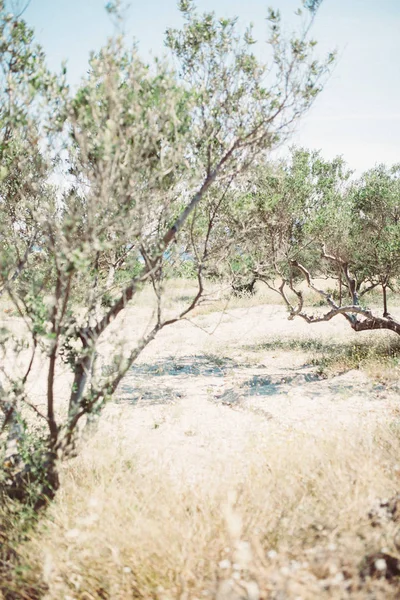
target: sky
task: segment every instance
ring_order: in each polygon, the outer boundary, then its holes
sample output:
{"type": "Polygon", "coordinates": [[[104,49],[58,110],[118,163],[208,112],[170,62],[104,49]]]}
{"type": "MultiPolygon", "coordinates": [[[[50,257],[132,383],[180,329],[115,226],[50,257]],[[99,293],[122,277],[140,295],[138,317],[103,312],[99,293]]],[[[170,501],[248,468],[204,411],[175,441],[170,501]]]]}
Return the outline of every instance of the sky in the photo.
{"type": "MultiPolygon", "coordinates": [[[[311,35],[318,40],[319,53],[323,54],[332,49],[338,49],[338,62],[328,82],[309,113],[300,122],[289,143],[320,150],[326,159],[341,155],[357,174],[382,162],[389,164],[400,163],[400,0],[323,0],[311,35]]],[[[90,51],[98,49],[113,32],[114,26],[104,8],[105,0],[32,0],[23,17],[35,30],[37,39],[46,51],[50,68],[58,69],[62,61],[66,59],[70,84],[77,85],[87,68],[87,61],[90,51]]],[[[136,40],[140,51],[145,58],[165,53],[163,39],[166,28],[180,25],[181,19],[176,0],[130,0],[130,7],[124,11],[124,29],[127,36],[136,40]]],[[[259,56],[266,55],[267,24],[265,19],[268,5],[280,9],[289,32],[293,29],[295,22],[294,11],[300,6],[300,0],[196,0],[199,11],[214,10],[219,16],[238,16],[243,27],[250,22],[254,24],[259,56]]],[[[20,3],[25,0],[9,0],[20,3]]]]}

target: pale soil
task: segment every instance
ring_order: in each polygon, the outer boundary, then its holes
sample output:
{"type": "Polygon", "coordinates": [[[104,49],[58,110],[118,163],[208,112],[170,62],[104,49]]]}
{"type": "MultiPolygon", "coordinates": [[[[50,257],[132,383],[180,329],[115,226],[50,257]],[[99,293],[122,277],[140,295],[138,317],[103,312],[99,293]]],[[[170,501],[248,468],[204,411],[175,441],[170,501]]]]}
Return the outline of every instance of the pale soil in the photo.
{"type": "MultiPolygon", "coordinates": [[[[400,407],[400,400],[397,387],[387,388],[373,381],[363,371],[355,370],[327,379],[318,376],[316,367],[309,363],[315,352],[296,349],[296,341],[312,340],[338,346],[381,334],[353,334],[344,319],[311,326],[300,320],[288,321],[284,309],[279,306],[260,306],[230,310],[222,316],[216,313],[200,316],[190,322],[182,322],[164,330],[147,348],[121,384],[115,400],[106,410],[101,420],[98,435],[114,431],[119,444],[124,440],[141,460],[162,462],[174,471],[183,471],[192,477],[207,470],[207,464],[218,456],[222,471],[226,473],[239,462],[246,460],[246,448],[263,445],[263,441],[272,435],[284,439],[294,432],[302,432],[313,437],[326,436],[344,428],[356,430],[392,418],[400,407]],[[273,346],[286,339],[292,350],[273,346]]],[[[127,316],[123,326],[118,323],[118,330],[126,335],[138,330],[137,319],[127,316]]]]}
{"type": "MultiPolygon", "coordinates": [[[[328,378],[321,377],[311,359],[319,353],[317,346],[330,352],[339,351],[342,345],[377,339],[388,340],[395,334],[376,332],[354,334],[345,320],[340,318],[311,326],[299,318],[289,322],[284,307],[276,305],[261,305],[200,315],[165,328],[143,352],[120,385],[113,401],[104,412],[100,420],[98,435],[114,433],[119,443],[127,442],[144,461],[150,456],[165,461],[174,468],[187,469],[193,474],[197,468],[206,468],[207,460],[218,455],[222,465],[245,455],[246,447],[272,434],[284,437],[295,431],[318,437],[338,429],[362,427],[389,419],[400,410],[399,385],[384,386],[376,382],[360,370],[353,370],[328,378]]],[[[109,340],[118,339],[132,345],[147,329],[152,318],[152,310],[134,307],[122,318],[118,318],[100,347],[100,363],[109,364],[114,350],[109,340]]],[[[46,362],[37,357],[28,382],[28,392],[37,407],[44,412],[46,408],[45,394],[47,381],[46,362]]],[[[65,364],[59,364],[55,386],[55,395],[60,413],[65,410],[72,375],[65,364]]],[[[21,353],[19,362],[26,365],[30,356],[28,351],[21,353]]],[[[9,320],[14,328],[22,326],[18,319],[9,320]]],[[[15,356],[8,359],[17,371],[15,356]]]]}
{"type": "MultiPolygon", "coordinates": [[[[399,380],[383,386],[361,369],[322,379],[312,359],[356,342],[381,339],[382,344],[394,338],[385,333],[353,334],[344,319],[311,326],[300,320],[288,321],[283,306],[265,305],[200,315],[163,330],[141,355],[100,417],[95,434],[86,438],[77,458],[64,464],[62,485],[43,527],[23,549],[28,564],[33,564],[48,585],[47,600],[102,598],[153,598],[159,600],[212,598],[218,600],[384,600],[398,597],[398,586],[384,580],[360,581],[360,568],[365,557],[382,550],[398,557],[395,541],[400,520],[397,513],[379,526],[372,526],[368,512],[398,491],[400,479],[398,429],[390,429],[397,422],[400,409],[399,380]]],[[[135,307],[113,325],[115,337],[135,342],[148,326],[152,310],[135,307]]],[[[45,374],[37,360],[29,384],[39,408],[44,408],[45,374]]],[[[65,366],[59,368],[56,392],[60,411],[65,405],[70,377],[65,366]]],[[[111,364],[113,347],[108,336],[100,345],[100,364],[111,364]]]]}

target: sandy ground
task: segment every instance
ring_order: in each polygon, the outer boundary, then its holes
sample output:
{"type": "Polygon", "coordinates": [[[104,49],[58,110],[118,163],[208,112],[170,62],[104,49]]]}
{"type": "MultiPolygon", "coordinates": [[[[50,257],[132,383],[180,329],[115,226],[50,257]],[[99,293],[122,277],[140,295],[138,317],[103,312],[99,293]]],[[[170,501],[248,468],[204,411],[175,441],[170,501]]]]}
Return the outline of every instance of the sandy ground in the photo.
{"type": "MultiPolygon", "coordinates": [[[[81,575],[88,553],[97,556],[90,543],[124,552],[125,529],[128,549],[139,541],[146,549],[151,524],[156,539],[180,549],[182,540],[197,540],[196,518],[185,533],[173,520],[169,534],[159,536],[157,518],[170,520],[169,493],[176,504],[176,490],[182,490],[202,506],[214,489],[230,492],[249,487],[247,499],[254,492],[248,481],[256,483],[258,494],[267,481],[263,494],[281,533],[280,559],[275,550],[273,534],[269,542],[272,554],[262,558],[265,583],[271,598],[321,598],[321,589],[328,590],[323,597],[348,598],[344,571],[350,547],[358,556],[383,547],[379,532],[362,546],[358,523],[377,502],[375,489],[363,489],[357,479],[357,469],[363,467],[365,456],[358,454],[361,437],[363,450],[375,454],[376,422],[389,423],[400,414],[400,382],[393,380],[390,385],[382,385],[360,370],[352,370],[326,379],[312,358],[340,351],[342,346],[378,338],[389,341],[391,334],[379,332],[354,334],[344,319],[311,326],[299,319],[289,322],[282,306],[265,305],[204,314],[164,329],[144,351],[123,380],[114,397],[90,432],[90,441],[64,474],[69,480],[52,517],[60,529],[48,538],[43,570],[50,578],[53,549],[65,548],[64,557],[51,576],[53,598],[59,598],[57,587],[64,577],[69,587],[76,573],[81,575]],[[324,504],[339,501],[345,510],[340,530],[329,524],[333,516],[327,511],[327,531],[332,526],[331,538],[319,539],[313,532],[295,561],[292,554],[293,530],[307,537],[325,513],[316,508],[319,497],[324,504]],[[129,506],[140,498],[131,487],[140,487],[145,480],[145,503],[152,511],[161,501],[167,513],[144,518],[142,539],[129,506]],[[86,521],[86,497],[78,494],[98,494],[98,505],[106,507],[100,528],[94,526],[92,543],[90,520],[80,539],[76,537],[86,521]],[[302,462],[326,470],[319,490],[310,494],[310,504],[306,500],[307,486],[319,481],[300,472],[302,462]],[[101,483],[101,460],[119,477],[127,477],[122,486],[111,489],[101,483]],[[168,484],[167,496],[159,494],[164,473],[168,484]],[[288,517],[282,517],[279,504],[285,499],[288,517]],[[335,461],[335,450],[344,461],[335,461]],[[287,493],[294,484],[295,496],[287,493]],[[336,595],[329,596],[331,589],[339,590],[336,595]],[[346,544],[348,526],[351,543],[346,544]],[[185,485],[169,486],[172,481],[185,485]],[[290,507],[296,497],[296,509],[290,507]],[[90,486],[86,487],[86,472],[90,486]]],[[[219,564],[217,600],[259,599],[259,584],[249,576],[242,576],[241,584],[255,587],[236,593],[236,575],[248,571],[238,553],[245,546],[249,566],[255,558],[247,539],[229,532],[230,539],[219,564]],[[222,566],[229,555],[229,570],[222,566]]],[[[116,321],[99,348],[99,364],[110,365],[115,349],[110,337],[135,343],[148,326],[152,310],[143,307],[132,309],[116,321]]],[[[37,358],[29,380],[30,396],[38,408],[44,411],[46,375],[44,362],[37,358]]],[[[71,375],[65,365],[59,365],[56,386],[57,408],[61,413],[68,397],[71,375]]],[[[106,562],[103,557],[88,568],[88,582],[98,567],[102,577],[106,562]]],[[[264,520],[263,496],[246,510],[257,510],[264,520]]],[[[365,596],[362,589],[357,598],[387,598],[387,594],[365,596]]],[[[240,515],[234,514],[225,524],[242,522],[240,515]]],[[[118,573],[112,558],[111,579],[118,573]]],[[[371,457],[365,467],[367,485],[371,457]]],[[[151,566],[158,551],[151,550],[151,566]]]]}
{"type": "MultiPolygon", "coordinates": [[[[400,398],[396,387],[389,389],[371,380],[363,372],[354,370],[328,379],[321,378],[311,363],[313,352],[297,349],[296,342],[312,341],[327,345],[349,343],[381,334],[354,334],[343,319],[311,326],[300,320],[288,321],[284,309],[278,306],[260,306],[232,310],[223,315],[215,313],[199,316],[191,322],[181,322],[163,331],[146,349],[120,385],[115,401],[110,404],[100,419],[97,435],[113,432],[117,444],[131,444],[134,454],[145,462],[159,461],[173,471],[195,480],[219,457],[221,473],[228,475],[231,469],[246,460],[246,450],[263,445],[272,435],[283,443],[293,434],[315,437],[326,436],[344,428],[350,430],[370,426],[393,415],[400,407],[400,398]],[[281,345],[286,339],[289,349],[282,349],[281,345]]],[[[131,336],[138,333],[145,322],[138,320],[137,312],[116,325],[118,332],[131,336]]]]}
{"type": "MultiPolygon", "coordinates": [[[[283,306],[263,305],[200,315],[189,321],[183,321],[164,329],[144,351],[121,383],[113,401],[107,407],[98,423],[97,436],[113,434],[117,444],[130,444],[134,454],[143,462],[157,460],[173,470],[194,478],[220,456],[221,471],[228,474],[232,465],[238,465],[245,461],[247,448],[261,447],[272,435],[283,442],[293,433],[316,437],[326,436],[340,429],[366,427],[391,416],[400,409],[400,400],[397,387],[387,388],[371,380],[361,371],[352,371],[327,379],[319,377],[317,366],[312,364],[316,344],[333,352],[342,345],[379,336],[389,340],[390,333],[353,333],[343,318],[311,326],[299,319],[289,321],[283,306]],[[302,351],[305,344],[312,349],[302,351]]],[[[120,339],[126,338],[132,344],[148,327],[151,310],[134,308],[114,323],[111,331],[99,348],[103,361],[109,364],[113,349],[109,336],[116,335],[120,339]]],[[[28,382],[30,396],[39,410],[45,411],[46,370],[44,362],[37,359],[28,382]]],[[[59,365],[55,391],[60,411],[66,403],[71,376],[66,365],[59,365]]],[[[20,355],[26,363],[30,353],[20,355]]]]}

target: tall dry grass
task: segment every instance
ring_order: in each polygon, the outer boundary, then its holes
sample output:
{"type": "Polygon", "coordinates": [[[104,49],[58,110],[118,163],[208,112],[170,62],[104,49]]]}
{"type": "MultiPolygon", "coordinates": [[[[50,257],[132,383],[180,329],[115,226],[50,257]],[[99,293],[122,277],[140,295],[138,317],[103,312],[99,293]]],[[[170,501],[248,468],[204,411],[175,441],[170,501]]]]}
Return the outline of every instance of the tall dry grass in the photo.
{"type": "Polygon", "coordinates": [[[274,433],[251,440],[244,462],[228,471],[216,455],[211,461],[207,473],[195,478],[173,476],[165,466],[150,457],[140,462],[125,445],[111,438],[94,440],[86,446],[81,456],[65,467],[61,491],[36,533],[19,549],[24,561],[46,583],[48,600],[105,598],[110,599],[144,598],[171,599],[231,598],[320,599],[364,598],[387,599],[400,597],[400,586],[382,579],[362,578],[360,574],[365,556],[381,550],[397,556],[395,544],[398,524],[395,518],[373,525],[368,514],[379,498],[392,496],[399,488],[400,435],[397,422],[389,426],[365,430],[332,430],[325,439],[300,433],[274,433]]]}
{"type": "MultiPolygon", "coordinates": [[[[366,558],[380,550],[400,559],[399,535],[400,513],[384,513],[379,521],[368,516],[382,498],[391,498],[400,488],[400,423],[388,414],[389,424],[370,428],[338,428],[333,422],[331,431],[317,436],[260,426],[259,435],[253,435],[239,464],[227,464],[222,455],[210,456],[207,469],[196,474],[196,465],[187,462],[186,475],[178,476],[159,455],[134,453],[128,439],[120,438],[111,430],[104,438],[95,437],[85,444],[79,457],[62,466],[62,486],[55,501],[36,528],[29,531],[16,506],[1,510],[0,600],[36,599],[65,600],[117,599],[198,600],[205,598],[220,600],[304,600],[331,599],[382,600],[400,598],[399,577],[387,582],[384,569],[372,577],[366,576],[366,558]]],[[[327,373],[363,367],[373,378],[385,381],[398,380],[398,358],[376,348],[342,350],[313,346],[299,349],[317,357],[327,373]]],[[[194,288],[186,281],[168,283],[167,308],[172,311],[184,306],[194,288]]],[[[278,298],[263,285],[254,297],[233,299],[230,308],[277,302],[278,298]]],[[[197,310],[199,314],[226,308],[226,297],[213,288],[214,300],[197,310]]],[[[151,294],[147,287],[137,297],[138,306],[149,307],[151,294]]]]}

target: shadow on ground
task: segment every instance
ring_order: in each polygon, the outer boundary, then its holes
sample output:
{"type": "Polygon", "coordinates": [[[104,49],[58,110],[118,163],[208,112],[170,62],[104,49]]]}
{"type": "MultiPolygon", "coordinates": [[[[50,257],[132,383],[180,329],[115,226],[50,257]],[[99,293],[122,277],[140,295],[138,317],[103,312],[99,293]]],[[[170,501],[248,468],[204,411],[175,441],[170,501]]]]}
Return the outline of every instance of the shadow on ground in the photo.
{"type": "MultiPolygon", "coordinates": [[[[178,357],[167,357],[151,362],[133,365],[120,387],[117,401],[137,405],[173,404],[182,398],[202,396],[213,402],[236,406],[243,401],[257,397],[286,396],[295,389],[301,387],[303,394],[317,396],[328,392],[332,393],[339,398],[360,391],[360,379],[353,375],[358,372],[363,362],[370,357],[395,356],[399,351],[398,343],[371,345],[367,343],[342,344],[314,339],[288,338],[290,339],[275,339],[253,346],[244,346],[243,349],[254,351],[300,351],[305,353],[305,363],[294,367],[287,364],[275,374],[268,371],[268,364],[259,364],[240,362],[231,358],[214,354],[189,355],[178,357]],[[336,363],[341,368],[327,376],[326,367],[335,367],[336,363]],[[322,387],[311,385],[326,378],[326,382],[322,387]]],[[[383,391],[374,388],[374,392],[383,391]]]]}
{"type": "Polygon", "coordinates": [[[173,376],[173,377],[185,375],[190,376],[213,376],[222,377],[231,369],[236,369],[244,366],[227,357],[221,357],[210,354],[187,356],[176,358],[168,358],[151,363],[139,364],[133,365],[129,374],[136,376],[173,376]]]}
{"type": "Polygon", "coordinates": [[[138,364],[134,365],[120,387],[117,402],[128,402],[132,405],[143,404],[149,405],[166,404],[172,404],[184,396],[188,394],[188,378],[191,382],[190,388],[200,394],[205,394],[208,399],[214,402],[231,405],[253,396],[271,396],[279,394],[287,394],[291,386],[306,384],[321,379],[316,373],[302,373],[304,366],[297,369],[287,368],[291,373],[285,376],[277,375],[254,374],[255,366],[237,362],[230,358],[207,354],[201,355],[167,358],[150,363],[138,364]]]}
{"type": "Polygon", "coordinates": [[[299,373],[295,375],[282,377],[277,380],[260,376],[254,376],[243,384],[241,385],[246,391],[246,395],[251,396],[270,396],[279,393],[287,393],[287,390],[282,386],[301,385],[319,380],[322,378],[317,374],[313,373],[299,374],[299,373]]]}
{"type": "Polygon", "coordinates": [[[188,378],[199,378],[199,386],[205,385],[201,378],[213,377],[222,378],[231,370],[244,367],[231,359],[210,354],[203,355],[185,356],[177,358],[168,357],[151,363],[134,364],[120,386],[116,403],[127,402],[133,405],[140,403],[148,405],[167,404],[172,404],[181,398],[185,394],[178,385],[174,387],[177,382],[171,384],[171,378],[182,381],[188,378]]]}

